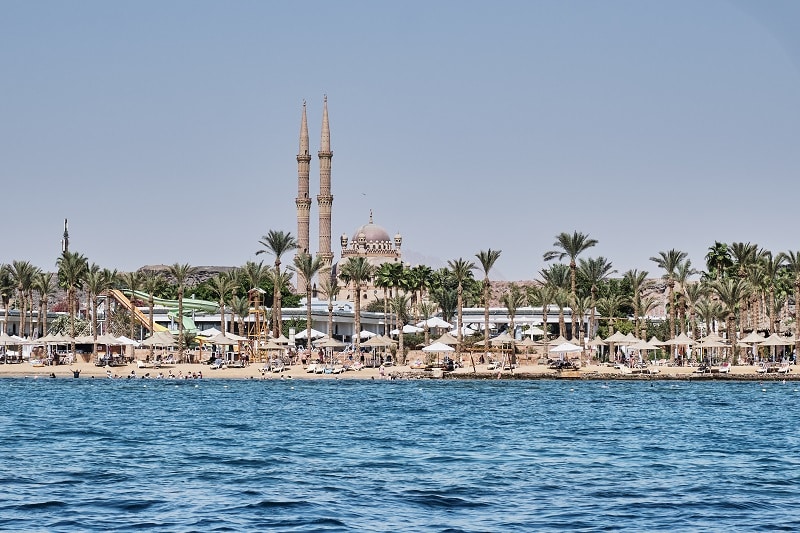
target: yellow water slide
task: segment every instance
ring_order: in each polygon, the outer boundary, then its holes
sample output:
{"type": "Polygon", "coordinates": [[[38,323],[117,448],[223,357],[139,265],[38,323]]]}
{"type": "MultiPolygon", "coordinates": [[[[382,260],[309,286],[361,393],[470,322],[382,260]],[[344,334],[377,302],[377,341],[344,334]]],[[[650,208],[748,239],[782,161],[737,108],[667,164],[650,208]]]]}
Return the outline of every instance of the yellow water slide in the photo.
{"type": "MultiPolygon", "coordinates": [[[[107,296],[114,298],[117,302],[130,311],[139,323],[143,325],[146,329],[150,330],[149,321],[149,317],[140,310],[120,291],[116,289],[111,289],[106,291],[107,296]]],[[[154,323],[153,328],[154,332],[170,331],[167,328],[156,323],[154,323]]]]}

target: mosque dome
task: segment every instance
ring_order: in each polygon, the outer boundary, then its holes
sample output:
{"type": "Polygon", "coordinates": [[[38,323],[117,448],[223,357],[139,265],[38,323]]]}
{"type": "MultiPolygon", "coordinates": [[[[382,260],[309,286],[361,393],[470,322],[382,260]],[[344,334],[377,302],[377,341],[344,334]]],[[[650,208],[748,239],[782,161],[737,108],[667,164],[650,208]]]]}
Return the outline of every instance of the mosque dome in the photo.
{"type": "Polygon", "coordinates": [[[359,238],[363,233],[364,240],[367,242],[385,242],[392,241],[387,231],[382,227],[374,223],[370,220],[368,224],[363,225],[354,232],[353,241],[359,242],[359,238]]]}

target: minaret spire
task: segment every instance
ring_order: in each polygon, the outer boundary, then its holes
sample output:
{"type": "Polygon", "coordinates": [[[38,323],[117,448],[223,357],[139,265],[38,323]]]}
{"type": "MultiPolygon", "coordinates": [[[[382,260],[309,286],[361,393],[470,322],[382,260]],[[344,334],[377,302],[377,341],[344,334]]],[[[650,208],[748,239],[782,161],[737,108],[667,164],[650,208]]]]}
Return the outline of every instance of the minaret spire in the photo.
{"type": "MultiPolygon", "coordinates": [[[[297,217],[298,253],[309,253],[309,227],[311,200],[309,194],[309,177],[311,156],[309,152],[309,140],[306,107],[306,103],[304,99],[302,110],[299,145],[299,151],[297,156],[298,170],[298,194],[296,199],[297,217]]],[[[304,293],[305,289],[304,281],[300,275],[297,279],[297,288],[299,292],[304,293]]]]}
{"type": "Polygon", "coordinates": [[[320,150],[318,154],[320,167],[320,192],[317,197],[319,212],[319,249],[318,254],[328,266],[332,265],[333,255],[331,251],[331,217],[333,197],[331,193],[331,162],[333,154],[330,145],[330,135],[327,102],[327,95],[324,95],[320,150]]]}

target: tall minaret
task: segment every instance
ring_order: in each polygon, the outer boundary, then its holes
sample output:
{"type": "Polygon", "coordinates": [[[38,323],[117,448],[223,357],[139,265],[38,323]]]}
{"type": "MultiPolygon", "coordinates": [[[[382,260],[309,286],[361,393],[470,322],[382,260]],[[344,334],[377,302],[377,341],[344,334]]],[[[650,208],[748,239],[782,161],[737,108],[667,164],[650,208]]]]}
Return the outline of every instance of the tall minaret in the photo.
{"type": "Polygon", "coordinates": [[[68,225],[68,221],[65,217],[64,224],[64,231],[62,241],[62,253],[66,253],[69,252],[69,242],[68,225]]]}
{"type": "Polygon", "coordinates": [[[333,154],[330,147],[330,136],[327,103],[327,95],[324,99],[321,140],[320,149],[318,153],[320,169],[320,192],[317,197],[319,212],[319,250],[317,255],[323,259],[328,266],[332,266],[333,256],[331,249],[331,216],[333,197],[331,193],[331,161],[333,154]]]}
{"type": "MultiPolygon", "coordinates": [[[[298,170],[298,194],[296,199],[297,219],[298,253],[309,253],[309,227],[311,200],[309,194],[309,179],[310,165],[309,140],[306,109],[306,102],[303,101],[299,146],[299,151],[297,156],[298,170]]],[[[306,289],[304,280],[298,275],[297,280],[297,289],[300,294],[305,293],[306,289]]]]}

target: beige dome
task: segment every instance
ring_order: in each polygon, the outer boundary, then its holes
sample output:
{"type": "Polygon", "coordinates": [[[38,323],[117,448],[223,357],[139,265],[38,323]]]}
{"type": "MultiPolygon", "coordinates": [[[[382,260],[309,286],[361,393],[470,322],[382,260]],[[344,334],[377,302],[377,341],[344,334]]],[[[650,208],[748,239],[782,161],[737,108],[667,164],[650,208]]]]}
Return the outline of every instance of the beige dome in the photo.
{"type": "Polygon", "coordinates": [[[371,222],[361,226],[355,232],[352,240],[357,242],[360,234],[364,233],[365,240],[368,242],[382,242],[391,241],[388,232],[382,227],[371,222]]]}

